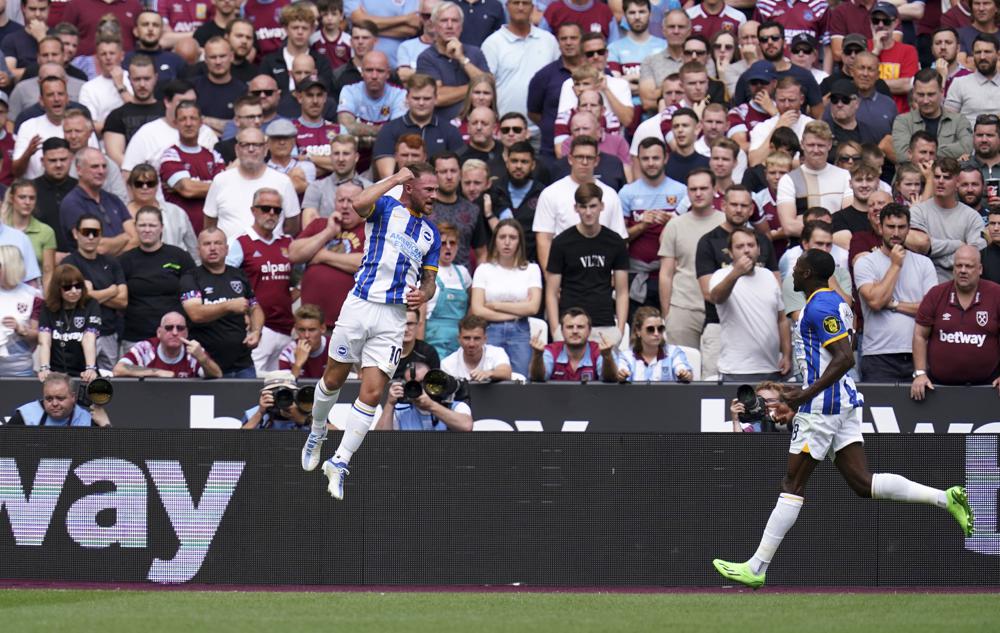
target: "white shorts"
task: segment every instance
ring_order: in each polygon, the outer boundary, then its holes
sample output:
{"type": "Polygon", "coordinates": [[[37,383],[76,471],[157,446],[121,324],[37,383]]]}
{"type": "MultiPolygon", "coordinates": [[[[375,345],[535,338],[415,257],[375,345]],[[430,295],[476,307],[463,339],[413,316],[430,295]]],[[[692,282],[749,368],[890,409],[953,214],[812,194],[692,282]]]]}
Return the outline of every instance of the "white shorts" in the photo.
{"type": "Polygon", "coordinates": [[[852,408],[843,413],[834,415],[798,412],[792,422],[792,437],[789,452],[796,454],[804,452],[811,455],[815,459],[820,461],[824,460],[832,448],[834,453],[853,443],[864,441],[861,431],[860,409],[852,408]]]}
{"type": "Polygon", "coordinates": [[[391,378],[401,358],[403,336],[406,325],[406,304],[386,304],[371,302],[349,294],[343,305],[338,319],[331,334],[328,352],[329,357],[338,362],[348,364],[360,363],[362,368],[377,367],[391,378]]]}

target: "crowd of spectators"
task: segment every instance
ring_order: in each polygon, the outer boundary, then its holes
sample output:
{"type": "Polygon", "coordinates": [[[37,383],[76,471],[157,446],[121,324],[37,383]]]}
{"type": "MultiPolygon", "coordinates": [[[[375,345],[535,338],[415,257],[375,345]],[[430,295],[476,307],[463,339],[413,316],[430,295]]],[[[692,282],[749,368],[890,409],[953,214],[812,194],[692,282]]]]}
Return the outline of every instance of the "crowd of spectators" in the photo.
{"type": "Polygon", "coordinates": [[[188,378],[245,378],[285,369],[293,379],[321,376],[329,333],[352,287],[367,233],[351,202],[365,187],[413,163],[430,162],[439,184],[432,216],[442,237],[434,300],[408,314],[398,375],[412,377],[434,367],[473,381],[784,381],[801,379],[804,363],[796,319],[808,299],[792,289],[789,273],[803,249],[826,249],[838,263],[829,285],[846,300],[863,381],[912,383],[914,398],[934,384],[997,384],[1000,367],[1000,16],[994,2],[898,2],[802,0],[789,2],[602,0],[244,0],[0,0],[0,268],[0,375],[137,376],[188,378]]]}

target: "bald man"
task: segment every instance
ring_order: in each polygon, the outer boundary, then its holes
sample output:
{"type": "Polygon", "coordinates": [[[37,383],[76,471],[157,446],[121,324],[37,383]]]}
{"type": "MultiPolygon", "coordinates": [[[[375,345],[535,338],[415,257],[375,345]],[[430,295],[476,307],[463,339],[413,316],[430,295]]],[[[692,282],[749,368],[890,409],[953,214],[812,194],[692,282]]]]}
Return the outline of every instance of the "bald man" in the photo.
{"type": "Polygon", "coordinates": [[[359,144],[363,154],[366,149],[369,155],[371,146],[379,130],[389,120],[404,115],[407,111],[405,90],[387,83],[391,73],[388,57],[382,51],[371,51],[363,56],[361,66],[362,81],[344,87],[341,91],[337,108],[338,122],[359,139],[359,144]]]}

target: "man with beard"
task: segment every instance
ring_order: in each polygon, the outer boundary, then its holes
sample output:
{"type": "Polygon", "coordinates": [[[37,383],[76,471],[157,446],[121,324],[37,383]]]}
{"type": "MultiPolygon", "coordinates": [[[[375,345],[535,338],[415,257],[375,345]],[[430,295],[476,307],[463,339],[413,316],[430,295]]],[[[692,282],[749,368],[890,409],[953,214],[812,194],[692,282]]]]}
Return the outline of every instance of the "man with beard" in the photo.
{"type": "Polygon", "coordinates": [[[438,179],[438,191],[434,207],[434,223],[447,222],[455,226],[459,233],[458,251],[454,262],[464,266],[470,266],[470,253],[475,249],[477,261],[485,261],[485,249],[490,235],[477,205],[459,195],[459,188],[461,169],[459,156],[452,152],[443,152],[432,157],[432,164],[438,179]]]}
{"type": "Polygon", "coordinates": [[[145,124],[163,116],[164,112],[164,104],[154,96],[154,91],[158,77],[153,61],[145,55],[133,55],[128,63],[128,76],[132,91],[130,99],[124,104],[110,112],[105,120],[103,138],[106,154],[120,165],[124,158],[125,149],[134,134],[145,124]]]}
{"type": "Polygon", "coordinates": [[[905,206],[893,203],[883,208],[879,216],[881,243],[878,250],[862,256],[855,262],[854,273],[865,323],[863,337],[861,364],[861,378],[866,382],[897,383],[912,379],[913,365],[912,350],[913,332],[917,310],[924,296],[935,284],[934,264],[924,255],[907,251],[904,245],[909,228],[910,212],[905,206]]]}
{"type": "MultiPolygon", "coordinates": [[[[788,76],[794,77],[802,87],[808,109],[813,118],[817,118],[822,114],[823,108],[822,96],[817,83],[811,72],[793,64],[784,56],[785,46],[784,27],[777,21],[764,21],[758,29],[758,39],[764,59],[772,63],[778,80],[788,76]]],[[[750,99],[747,80],[744,73],[737,82],[733,97],[733,103],[745,103],[750,99]]]]}
{"type": "Polygon", "coordinates": [[[630,302],[631,312],[643,304],[659,308],[658,275],[660,261],[658,256],[660,236],[664,227],[676,214],[677,207],[687,194],[685,185],[666,176],[664,170],[666,159],[666,146],[659,138],[647,138],[640,143],[637,160],[640,178],[622,188],[619,194],[628,234],[627,238],[630,262],[630,302]]]}
{"type": "Polygon", "coordinates": [[[532,229],[536,207],[542,191],[546,185],[535,178],[536,168],[535,154],[530,142],[523,140],[515,143],[506,149],[504,158],[505,170],[494,183],[488,194],[491,202],[492,218],[487,214],[483,215],[491,226],[500,220],[511,218],[518,220],[524,230],[526,258],[530,261],[537,261],[535,234],[532,229]]]}
{"type": "Polygon", "coordinates": [[[160,44],[164,29],[163,18],[156,11],[144,10],[137,17],[133,33],[135,37],[135,47],[126,54],[125,65],[129,65],[131,59],[137,55],[144,55],[150,58],[153,62],[160,80],[167,81],[178,77],[186,65],[185,61],[177,54],[163,49],[160,44]]]}
{"type": "Polygon", "coordinates": [[[959,114],[943,111],[942,75],[933,69],[923,69],[915,75],[912,93],[915,108],[893,120],[892,136],[897,162],[912,160],[909,150],[909,144],[915,132],[923,130],[936,139],[938,144],[937,155],[957,158],[971,153],[973,146],[971,130],[967,120],[959,114]]]}
{"type": "Polygon", "coordinates": [[[973,40],[972,55],[976,70],[973,74],[954,79],[948,91],[944,106],[948,110],[962,114],[968,119],[970,125],[974,123],[979,115],[995,112],[1000,101],[1000,77],[997,72],[998,50],[998,41],[994,35],[980,34],[973,40]]]}
{"type": "Polygon", "coordinates": [[[972,52],[974,39],[979,35],[983,34],[997,37],[1000,30],[997,25],[998,13],[997,4],[991,0],[969,0],[970,14],[970,25],[958,27],[959,41],[961,49],[965,54],[972,52]]]}
{"type": "Polygon", "coordinates": [[[624,0],[623,5],[624,16],[629,28],[624,37],[608,44],[608,67],[615,76],[624,77],[629,83],[633,97],[633,105],[641,105],[640,90],[640,70],[644,59],[665,49],[667,45],[666,40],[651,35],[649,31],[651,10],[650,0],[624,0]]]}
{"type": "Polygon", "coordinates": [[[879,75],[888,84],[900,113],[908,112],[909,108],[908,95],[912,86],[912,78],[920,68],[917,52],[914,47],[895,40],[893,31],[899,28],[900,22],[898,9],[890,2],[879,2],[873,7],[870,18],[872,26],[872,53],[879,58],[879,75]]]}
{"type": "Polygon", "coordinates": [[[907,234],[906,247],[916,252],[928,255],[934,263],[940,283],[951,280],[954,255],[961,245],[968,244],[975,246],[977,252],[986,245],[982,235],[983,224],[979,213],[959,201],[957,194],[957,183],[960,167],[953,158],[938,158],[933,165],[933,197],[911,206],[911,231],[907,234]]]}
{"type": "Polygon", "coordinates": [[[250,61],[250,56],[254,51],[255,44],[253,23],[243,18],[238,18],[229,23],[225,35],[232,48],[234,58],[231,70],[234,76],[243,81],[247,82],[260,72],[257,64],[250,61]]]}
{"type": "Polygon", "coordinates": [[[931,53],[934,60],[933,68],[941,77],[944,87],[945,94],[954,78],[972,74],[973,71],[959,63],[958,56],[960,48],[958,31],[954,28],[946,26],[941,26],[932,35],[931,53]]]}
{"type": "Polygon", "coordinates": [[[988,190],[992,186],[1000,189],[1000,118],[993,114],[986,114],[976,118],[973,132],[974,154],[969,162],[982,172],[984,183],[988,190]]]}
{"type": "Polygon", "coordinates": [[[194,30],[193,37],[199,46],[204,46],[209,39],[216,36],[225,36],[228,27],[238,16],[241,4],[239,0],[213,0],[212,4],[214,9],[212,19],[203,23],[194,30]]]}
{"type": "Polygon", "coordinates": [[[1000,283],[1000,209],[994,209],[989,210],[987,218],[987,229],[990,240],[990,244],[984,249],[980,251],[981,259],[983,263],[983,278],[996,283],[1000,283]]]}
{"type": "Polygon", "coordinates": [[[985,226],[989,208],[992,204],[1000,203],[1000,197],[997,193],[995,184],[991,185],[993,189],[990,198],[993,202],[988,204],[986,189],[981,172],[976,166],[966,162],[962,167],[958,179],[958,193],[959,201],[975,210],[982,216],[985,226]]]}

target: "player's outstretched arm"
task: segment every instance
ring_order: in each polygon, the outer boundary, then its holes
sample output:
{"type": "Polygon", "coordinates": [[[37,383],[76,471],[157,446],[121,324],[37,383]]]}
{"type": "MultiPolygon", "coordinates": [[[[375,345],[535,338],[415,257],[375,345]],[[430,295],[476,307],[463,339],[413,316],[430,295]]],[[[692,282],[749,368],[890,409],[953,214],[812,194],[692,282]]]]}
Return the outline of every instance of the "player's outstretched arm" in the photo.
{"type": "Polygon", "coordinates": [[[373,212],[375,203],[390,190],[413,179],[413,174],[409,169],[404,167],[396,173],[366,188],[357,196],[353,202],[354,209],[362,218],[368,218],[373,212]]]}

